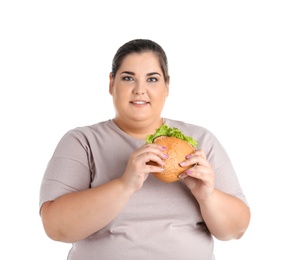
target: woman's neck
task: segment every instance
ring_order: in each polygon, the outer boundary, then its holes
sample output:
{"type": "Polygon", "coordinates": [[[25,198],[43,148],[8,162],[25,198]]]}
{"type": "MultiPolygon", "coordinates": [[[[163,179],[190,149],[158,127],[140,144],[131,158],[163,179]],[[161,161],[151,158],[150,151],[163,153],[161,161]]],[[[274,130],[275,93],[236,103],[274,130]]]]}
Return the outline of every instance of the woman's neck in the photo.
{"type": "Polygon", "coordinates": [[[160,127],[163,123],[164,120],[161,118],[151,122],[141,121],[137,122],[133,121],[134,122],[129,122],[121,120],[120,120],[116,116],[113,120],[116,125],[123,131],[129,135],[135,138],[145,140],[147,135],[155,133],[155,130],[160,127]]]}

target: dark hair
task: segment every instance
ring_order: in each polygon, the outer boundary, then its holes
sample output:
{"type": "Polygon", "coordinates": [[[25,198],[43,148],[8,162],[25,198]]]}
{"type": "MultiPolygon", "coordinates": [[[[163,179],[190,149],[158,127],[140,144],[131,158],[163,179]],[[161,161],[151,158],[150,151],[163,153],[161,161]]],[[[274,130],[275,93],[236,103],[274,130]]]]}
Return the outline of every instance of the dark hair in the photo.
{"type": "Polygon", "coordinates": [[[165,82],[169,81],[168,64],[168,62],[166,54],[160,45],[155,42],[151,40],[143,39],[135,39],[126,43],[119,48],[116,53],[113,59],[112,66],[112,71],[111,73],[113,78],[114,78],[124,58],[128,55],[133,53],[137,53],[148,52],[150,51],[154,53],[158,58],[160,65],[162,71],[164,76],[165,82]]]}

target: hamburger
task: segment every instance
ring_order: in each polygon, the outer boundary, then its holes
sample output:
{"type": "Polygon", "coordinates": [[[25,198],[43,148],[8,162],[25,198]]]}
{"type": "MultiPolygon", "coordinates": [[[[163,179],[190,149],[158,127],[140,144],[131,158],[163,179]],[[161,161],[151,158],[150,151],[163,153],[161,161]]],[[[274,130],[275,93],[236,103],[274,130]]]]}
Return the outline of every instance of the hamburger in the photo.
{"type": "MultiPolygon", "coordinates": [[[[158,128],[154,134],[148,135],[146,137],[146,143],[156,143],[166,147],[166,152],[169,157],[165,161],[164,170],[161,172],[152,172],[153,175],[158,179],[165,182],[174,182],[180,180],[179,175],[191,166],[182,167],[178,164],[185,160],[187,155],[195,152],[198,142],[191,137],[184,135],[178,128],[174,127],[169,127],[164,123],[160,128],[158,128]]],[[[150,161],[146,164],[158,166],[158,164],[152,161],[150,161]]]]}

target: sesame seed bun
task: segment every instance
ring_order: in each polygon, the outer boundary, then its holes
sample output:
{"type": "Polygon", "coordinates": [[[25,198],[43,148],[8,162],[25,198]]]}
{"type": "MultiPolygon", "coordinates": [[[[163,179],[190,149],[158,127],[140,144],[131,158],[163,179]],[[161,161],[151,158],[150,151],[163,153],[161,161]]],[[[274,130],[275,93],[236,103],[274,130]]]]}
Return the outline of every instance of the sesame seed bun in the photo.
{"type": "MultiPolygon", "coordinates": [[[[153,142],[161,145],[166,147],[166,154],[170,157],[165,160],[164,171],[160,172],[153,172],[152,174],[158,179],[165,182],[174,182],[180,180],[179,175],[187,169],[192,166],[182,167],[178,164],[185,160],[187,155],[195,152],[195,148],[190,144],[186,141],[172,136],[160,136],[155,138],[153,142]]],[[[158,165],[154,162],[150,162],[147,164],[154,165],[158,165]]]]}

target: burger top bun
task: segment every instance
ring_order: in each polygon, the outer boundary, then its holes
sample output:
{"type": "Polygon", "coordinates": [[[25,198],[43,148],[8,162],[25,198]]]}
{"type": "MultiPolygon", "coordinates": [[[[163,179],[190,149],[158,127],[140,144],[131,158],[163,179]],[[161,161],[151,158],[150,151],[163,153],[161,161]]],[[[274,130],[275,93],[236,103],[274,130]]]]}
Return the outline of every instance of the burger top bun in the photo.
{"type": "MultiPolygon", "coordinates": [[[[166,147],[166,153],[169,157],[165,160],[164,171],[160,172],[152,172],[153,175],[160,180],[166,182],[174,182],[180,180],[179,175],[187,169],[192,166],[182,167],[178,164],[185,160],[187,155],[195,152],[195,148],[191,144],[184,140],[171,136],[160,136],[153,139],[153,143],[159,144],[166,147]]],[[[154,162],[150,162],[147,164],[154,165],[158,165],[154,162]]]]}

